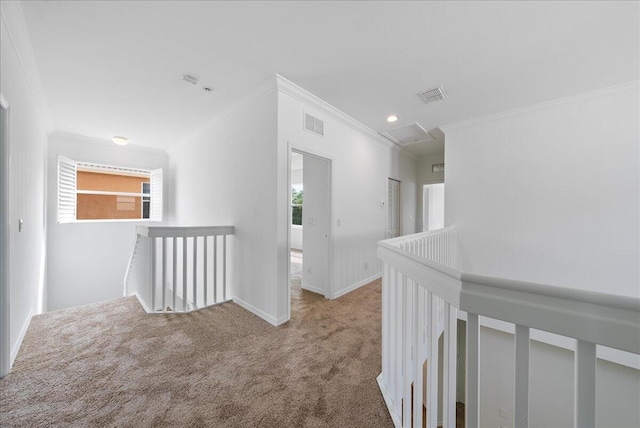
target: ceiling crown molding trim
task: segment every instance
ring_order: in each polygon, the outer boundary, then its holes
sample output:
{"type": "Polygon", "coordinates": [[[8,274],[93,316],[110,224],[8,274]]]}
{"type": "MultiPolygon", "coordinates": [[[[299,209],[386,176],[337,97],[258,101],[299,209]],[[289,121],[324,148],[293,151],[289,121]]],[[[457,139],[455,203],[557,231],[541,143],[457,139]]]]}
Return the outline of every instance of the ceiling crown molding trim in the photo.
{"type": "Polygon", "coordinates": [[[320,111],[335,120],[368,137],[381,144],[394,150],[399,151],[415,159],[418,159],[413,154],[406,152],[397,144],[382,136],[377,132],[316,96],[280,75],[276,74],[277,85],[278,91],[285,93],[302,102],[320,111]]]}
{"type": "MultiPolygon", "coordinates": [[[[188,142],[191,138],[208,129],[214,129],[241,113],[246,108],[252,104],[276,92],[277,89],[275,79],[269,77],[252,90],[249,94],[241,97],[225,109],[190,132],[174,144],[167,148],[167,153],[170,153],[184,144],[188,142]]],[[[277,100],[275,106],[277,109],[277,100]]]]}
{"type": "Polygon", "coordinates": [[[4,1],[0,3],[0,12],[2,25],[6,30],[11,45],[15,53],[21,68],[22,68],[27,85],[32,93],[48,134],[52,133],[55,127],[42,84],[38,69],[36,60],[20,2],[16,1],[4,1]]]}
{"type": "Polygon", "coordinates": [[[603,96],[608,96],[635,89],[637,91],[640,87],[640,80],[634,80],[634,81],[577,94],[539,103],[482,116],[475,118],[440,126],[438,127],[445,133],[451,130],[470,127],[484,123],[514,116],[543,110],[562,105],[580,102],[603,96]]]}

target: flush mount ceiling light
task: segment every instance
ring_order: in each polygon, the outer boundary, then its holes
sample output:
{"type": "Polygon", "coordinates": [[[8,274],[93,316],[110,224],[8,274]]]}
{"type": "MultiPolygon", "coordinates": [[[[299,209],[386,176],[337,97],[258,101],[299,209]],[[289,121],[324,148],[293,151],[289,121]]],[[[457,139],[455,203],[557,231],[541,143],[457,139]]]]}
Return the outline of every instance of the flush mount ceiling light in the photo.
{"type": "Polygon", "coordinates": [[[397,115],[391,114],[393,115],[389,115],[386,120],[391,123],[395,122],[399,119],[397,115]]]}
{"type": "Polygon", "coordinates": [[[124,137],[118,136],[114,136],[112,139],[112,140],[115,144],[123,146],[128,144],[128,139],[124,137]]]}

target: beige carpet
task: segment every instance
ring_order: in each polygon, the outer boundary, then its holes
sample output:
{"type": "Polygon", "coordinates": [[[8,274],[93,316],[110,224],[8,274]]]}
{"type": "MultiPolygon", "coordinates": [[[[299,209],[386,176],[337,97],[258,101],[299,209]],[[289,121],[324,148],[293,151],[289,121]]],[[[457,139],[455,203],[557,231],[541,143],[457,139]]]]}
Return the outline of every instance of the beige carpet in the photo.
{"type": "Polygon", "coordinates": [[[11,374],[0,381],[0,427],[25,426],[146,426],[285,427],[392,427],[391,422],[375,380],[380,371],[380,325],[381,283],[376,281],[336,300],[330,301],[304,291],[292,300],[292,320],[278,329],[232,303],[183,315],[147,315],[133,297],[34,317],[11,374]]]}

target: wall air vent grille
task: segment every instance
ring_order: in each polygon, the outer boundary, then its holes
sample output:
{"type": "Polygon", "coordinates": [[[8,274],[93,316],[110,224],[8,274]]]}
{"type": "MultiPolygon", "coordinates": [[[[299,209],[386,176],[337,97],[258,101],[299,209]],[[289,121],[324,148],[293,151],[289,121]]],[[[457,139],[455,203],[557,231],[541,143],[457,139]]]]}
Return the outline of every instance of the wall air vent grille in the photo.
{"type": "Polygon", "coordinates": [[[446,99],[449,98],[447,94],[444,90],[442,86],[424,91],[417,94],[423,101],[426,104],[446,99]]]}
{"type": "Polygon", "coordinates": [[[304,129],[314,133],[323,137],[324,133],[324,125],[323,121],[309,114],[305,113],[304,116],[304,129]]]}

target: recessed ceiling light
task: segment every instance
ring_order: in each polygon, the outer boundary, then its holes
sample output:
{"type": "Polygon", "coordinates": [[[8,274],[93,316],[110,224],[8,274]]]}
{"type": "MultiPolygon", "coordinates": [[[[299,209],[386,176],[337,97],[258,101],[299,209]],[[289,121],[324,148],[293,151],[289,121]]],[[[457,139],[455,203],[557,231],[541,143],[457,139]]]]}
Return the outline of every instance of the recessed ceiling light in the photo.
{"type": "Polygon", "coordinates": [[[123,146],[128,144],[128,139],[124,137],[118,136],[114,136],[112,139],[112,140],[115,144],[123,146]]]}
{"type": "Polygon", "coordinates": [[[396,122],[398,120],[398,116],[396,115],[391,115],[387,117],[387,121],[393,123],[391,122],[396,122]]]}

